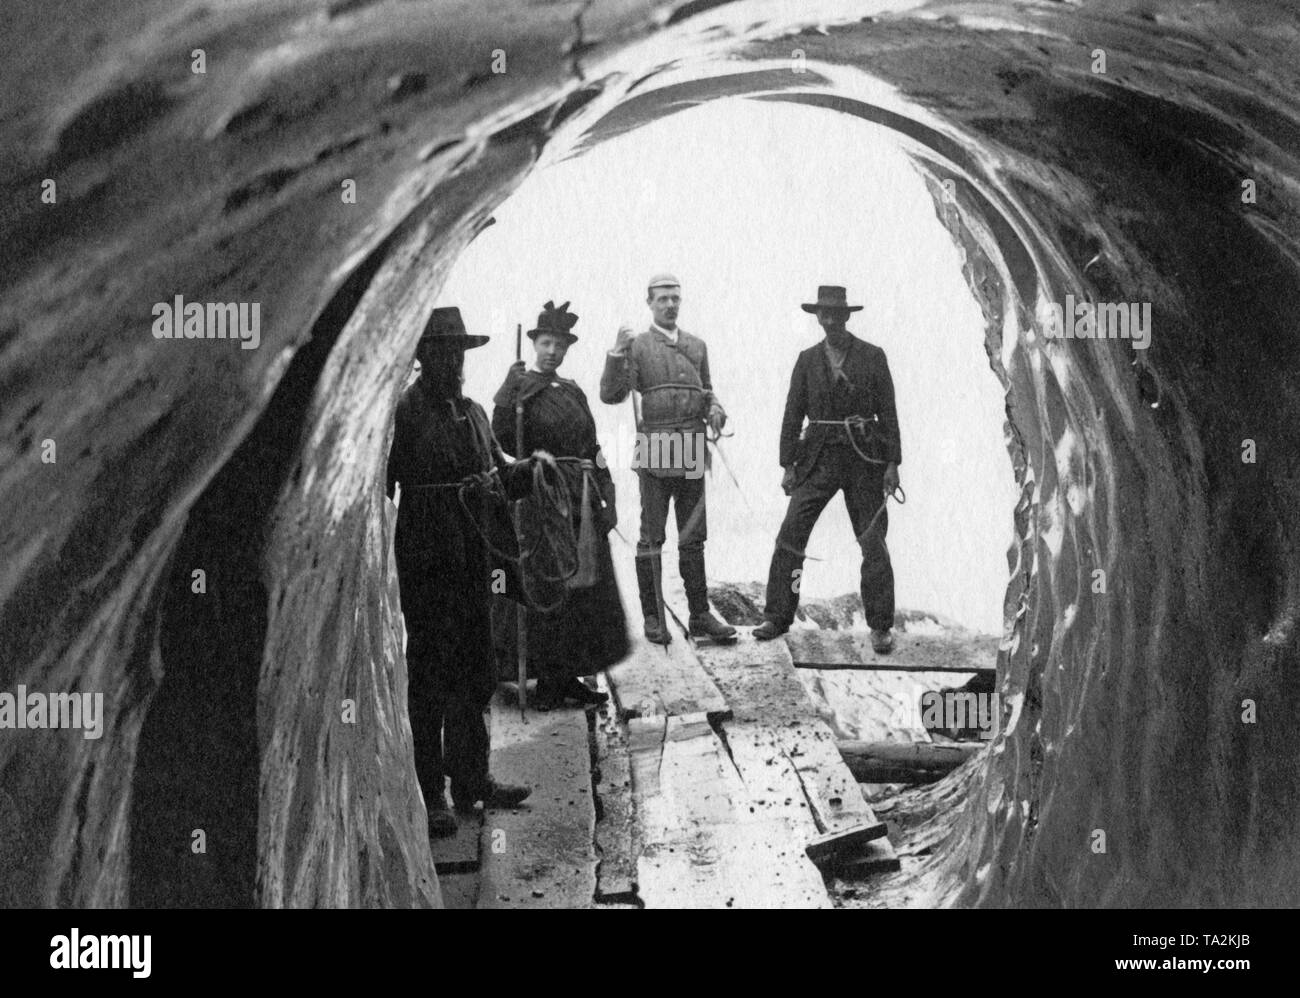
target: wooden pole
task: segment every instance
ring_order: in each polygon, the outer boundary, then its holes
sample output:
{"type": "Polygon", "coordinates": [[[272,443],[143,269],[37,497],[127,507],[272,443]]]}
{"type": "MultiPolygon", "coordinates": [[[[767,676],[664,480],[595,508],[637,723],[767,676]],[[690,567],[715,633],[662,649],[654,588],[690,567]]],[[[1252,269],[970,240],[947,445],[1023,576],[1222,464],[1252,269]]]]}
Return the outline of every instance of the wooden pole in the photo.
{"type": "Polygon", "coordinates": [[[837,747],[847,766],[859,782],[874,783],[917,783],[934,782],[951,772],[988,745],[987,741],[946,743],[872,743],[861,741],[837,740],[837,747]]]}
{"type": "MultiPolygon", "coordinates": [[[[527,699],[527,607],[521,601],[517,606],[517,668],[518,702],[522,717],[526,711],[527,699]]],[[[522,460],[526,455],[523,443],[524,437],[524,408],[520,391],[516,397],[516,433],[514,451],[517,460],[522,460]]],[[[522,522],[521,502],[516,502],[514,507],[515,531],[520,543],[521,556],[518,568],[520,586],[524,589],[524,568],[522,556],[523,549],[521,532],[522,522]]],[[[516,361],[522,360],[522,323],[517,325],[516,340],[516,361]]],[[[526,595],[521,591],[521,599],[526,595]]]]}

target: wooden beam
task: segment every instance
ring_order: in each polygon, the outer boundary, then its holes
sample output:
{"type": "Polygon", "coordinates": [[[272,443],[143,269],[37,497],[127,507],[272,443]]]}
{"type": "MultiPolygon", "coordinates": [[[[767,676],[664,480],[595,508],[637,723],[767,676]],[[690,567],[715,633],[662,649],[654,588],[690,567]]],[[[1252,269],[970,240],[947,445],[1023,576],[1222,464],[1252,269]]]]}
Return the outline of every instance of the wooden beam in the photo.
{"type": "Polygon", "coordinates": [[[595,833],[599,863],[597,869],[597,900],[603,904],[636,901],[636,860],[639,850],[632,794],[631,765],[627,734],[611,702],[597,711],[593,732],[596,745],[596,760],[599,776],[596,786],[598,817],[595,833]]]}
{"type": "Polygon", "coordinates": [[[950,673],[996,673],[997,638],[985,636],[931,636],[896,632],[894,650],[886,655],[878,655],[872,650],[869,634],[859,631],[825,631],[817,629],[792,629],[784,638],[795,668],[826,670],[859,670],[950,673]]]}
{"type": "Polygon", "coordinates": [[[840,662],[827,662],[796,658],[794,662],[795,668],[823,671],[858,671],[959,673],[965,675],[975,673],[996,674],[996,669],[985,669],[918,666],[893,662],[886,659],[864,663],[849,664],[840,662]]]}
{"type": "Polygon", "coordinates": [[[831,863],[830,870],[837,876],[843,879],[860,879],[870,875],[885,872],[896,872],[901,870],[901,861],[886,838],[869,843],[860,853],[843,855],[831,863]]]}
{"type": "Polygon", "coordinates": [[[837,740],[836,746],[842,757],[847,761],[866,759],[875,762],[909,765],[929,769],[954,769],[989,745],[987,741],[942,743],[928,742],[903,743],[897,742],[870,742],[851,740],[837,740]]]}
{"type": "Polygon", "coordinates": [[[942,778],[987,746],[987,742],[934,743],[927,742],[909,743],[874,743],[859,741],[841,740],[836,744],[844,761],[859,783],[932,783],[942,778]]]}
{"type": "Polygon", "coordinates": [[[808,841],[805,846],[805,853],[812,861],[820,866],[842,856],[858,854],[866,843],[886,837],[887,831],[883,823],[877,822],[873,824],[864,823],[854,828],[841,828],[818,836],[808,841]]]}

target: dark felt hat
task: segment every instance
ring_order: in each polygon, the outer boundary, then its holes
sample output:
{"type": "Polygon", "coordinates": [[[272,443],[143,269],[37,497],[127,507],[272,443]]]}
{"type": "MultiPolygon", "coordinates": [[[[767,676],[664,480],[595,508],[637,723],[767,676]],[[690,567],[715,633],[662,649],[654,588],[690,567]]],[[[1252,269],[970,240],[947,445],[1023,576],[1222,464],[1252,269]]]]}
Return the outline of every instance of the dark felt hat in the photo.
{"type": "Polygon", "coordinates": [[[847,305],[846,288],[839,286],[818,286],[818,300],[814,303],[805,303],[800,306],[805,312],[814,313],[823,308],[833,308],[848,312],[853,312],[863,309],[862,305],[847,305]]]}
{"type": "Polygon", "coordinates": [[[580,317],[567,311],[570,301],[556,307],[552,301],[548,301],[539,315],[536,327],[527,332],[527,336],[534,341],[540,334],[552,334],[565,338],[570,345],[579,338],[570,331],[580,317]]]}
{"type": "Polygon", "coordinates": [[[458,307],[441,307],[433,310],[420,339],[421,345],[444,345],[466,349],[471,349],[486,344],[490,339],[485,335],[471,335],[467,333],[458,307]]]}

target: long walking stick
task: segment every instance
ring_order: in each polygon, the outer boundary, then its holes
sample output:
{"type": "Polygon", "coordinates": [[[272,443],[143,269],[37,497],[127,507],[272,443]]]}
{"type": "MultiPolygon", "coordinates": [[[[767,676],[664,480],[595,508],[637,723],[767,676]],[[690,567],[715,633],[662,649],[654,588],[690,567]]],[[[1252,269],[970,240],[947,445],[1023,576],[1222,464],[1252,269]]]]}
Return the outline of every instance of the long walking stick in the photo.
{"type": "MultiPolygon", "coordinates": [[[[527,604],[521,601],[517,606],[517,663],[518,703],[522,718],[526,710],[527,700],[527,604]]],[[[514,450],[517,459],[524,459],[523,441],[524,433],[524,409],[521,391],[516,394],[516,433],[514,450]]],[[[517,538],[522,538],[522,501],[516,501],[514,508],[514,525],[517,538]]],[[[521,556],[518,566],[521,599],[526,599],[526,585],[524,577],[524,561],[521,556]]],[[[517,325],[516,344],[516,361],[522,360],[522,323],[517,325]]],[[[522,542],[520,550],[522,556],[522,542]]]]}

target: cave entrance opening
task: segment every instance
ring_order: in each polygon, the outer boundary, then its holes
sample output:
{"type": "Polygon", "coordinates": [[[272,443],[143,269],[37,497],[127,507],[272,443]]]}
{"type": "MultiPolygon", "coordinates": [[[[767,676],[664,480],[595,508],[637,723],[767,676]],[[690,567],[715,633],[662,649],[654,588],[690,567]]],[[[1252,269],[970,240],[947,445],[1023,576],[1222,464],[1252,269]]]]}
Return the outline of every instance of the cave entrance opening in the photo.
{"type": "MultiPolygon", "coordinates": [[[[936,212],[935,195],[888,128],[828,109],[781,102],[721,98],[624,131],[538,169],[495,213],[495,220],[456,261],[439,299],[460,308],[471,331],[491,334],[491,343],[467,355],[465,392],[489,405],[514,357],[516,323],[529,330],[544,301],[572,302],[578,338],[560,371],[586,391],[616,484],[622,539],[612,538],[615,557],[631,557],[641,514],[634,471],[635,423],[631,405],[601,405],[597,385],[620,324],[643,330],[649,322],[644,286],[649,275],[668,270],[682,281],[681,327],[705,339],[714,387],[729,416],[729,431],[708,479],[707,571],[712,586],[761,611],[772,546],[786,510],[776,446],[795,357],[823,338],[815,317],[800,309],[823,284],[843,285],[862,310],[851,317],[849,331],[885,350],[895,388],[904,458],[900,470],[908,505],[889,507],[888,545],[896,577],[896,604],[988,636],[1000,636],[1017,485],[1008,465],[1004,387],[992,373],[985,345],[986,320],[963,274],[961,251],[936,212]]],[[[800,585],[804,606],[824,626],[865,627],[858,594],[860,560],[842,496],[827,505],[812,535],[800,585]]],[[[912,703],[930,677],[887,673],[838,676],[845,737],[866,737],[861,707],[885,686],[912,703]]],[[[891,723],[918,728],[893,709],[891,723]]]]}

